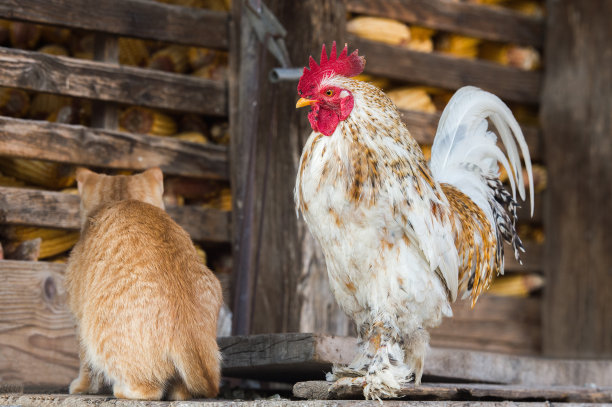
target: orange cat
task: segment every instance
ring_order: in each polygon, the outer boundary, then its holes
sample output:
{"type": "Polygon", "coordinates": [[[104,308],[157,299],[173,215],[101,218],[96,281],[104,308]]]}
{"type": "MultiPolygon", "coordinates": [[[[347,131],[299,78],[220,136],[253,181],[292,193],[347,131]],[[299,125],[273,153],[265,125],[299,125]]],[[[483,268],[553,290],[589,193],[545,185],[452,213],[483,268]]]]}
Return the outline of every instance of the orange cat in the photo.
{"type": "Polygon", "coordinates": [[[119,398],[159,400],[164,396],[172,400],[217,396],[220,374],[220,355],[216,341],[217,318],[222,301],[221,286],[216,277],[200,260],[188,234],[167,215],[163,208],[163,175],[158,167],[133,176],[106,176],[80,167],[77,171],[78,188],[81,198],[81,238],[71,253],[67,268],[66,280],[70,307],[77,319],[77,331],[80,342],[80,375],[70,384],[70,393],[97,393],[103,380],[113,385],[114,395],[119,398]]]}

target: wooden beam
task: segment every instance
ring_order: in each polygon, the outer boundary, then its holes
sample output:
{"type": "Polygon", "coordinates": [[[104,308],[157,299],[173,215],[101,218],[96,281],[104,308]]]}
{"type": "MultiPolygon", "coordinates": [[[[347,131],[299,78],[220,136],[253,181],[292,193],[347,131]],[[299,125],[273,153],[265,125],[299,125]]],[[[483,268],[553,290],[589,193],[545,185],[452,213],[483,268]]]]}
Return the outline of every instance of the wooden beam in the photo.
{"type": "Polygon", "coordinates": [[[143,170],[158,165],[166,175],[174,175],[225,180],[229,178],[229,171],[226,147],[182,141],[171,137],[163,137],[132,134],[85,127],[78,125],[57,124],[45,121],[35,121],[0,117],[0,156],[6,156],[53,161],[78,165],[122,169],[143,170]]]}
{"type": "Polygon", "coordinates": [[[353,35],[347,34],[347,41],[351,49],[359,49],[359,54],[365,56],[367,61],[365,69],[366,73],[383,76],[393,79],[412,82],[454,90],[466,85],[472,85],[494,93],[503,100],[533,104],[539,103],[541,72],[533,71],[524,71],[516,68],[504,66],[486,61],[464,59],[438,53],[424,53],[363,39],[353,35]]]}
{"type": "MultiPolygon", "coordinates": [[[[79,208],[79,196],[42,190],[31,190],[19,188],[0,187],[0,223],[7,224],[33,225],[35,226],[76,230],[80,229],[79,208]]],[[[166,207],[166,210],[170,216],[190,234],[193,240],[199,241],[222,242],[229,242],[229,213],[221,211],[191,206],[166,207]]]]}
{"type": "MultiPolygon", "coordinates": [[[[322,380],[334,363],[349,364],[355,356],[357,349],[357,338],[320,335],[304,333],[268,334],[220,338],[218,342],[224,356],[224,375],[232,377],[246,377],[261,380],[270,379],[290,382],[301,376],[305,380],[322,380]]],[[[444,378],[448,381],[463,381],[551,386],[579,385],[594,383],[598,386],[612,386],[612,362],[608,360],[582,360],[550,359],[446,348],[431,348],[427,356],[424,368],[428,380],[444,378]]]]}
{"type": "MultiPolygon", "coordinates": [[[[596,388],[576,386],[533,386],[451,383],[423,383],[417,387],[411,383],[402,386],[398,392],[398,396],[405,400],[420,400],[424,399],[445,400],[471,400],[494,399],[518,401],[524,400],[529,401],[541,400],[548,401],[594,403],[612,403],[612,388],[596,388]]],[[[363,381],[358,378],[345,384],[332,386],[332,382],[322,381],[298,382],[293,386],[293,393],[295,397],[307,399],[315,398],[332,400],[343,399],[358,399],[363,398],[363,381]]]]}
{"type": "Polygon", "coordinates": [[[541,107],[541,120],[546,146],[546,160],[549,176],[545,223],[546,230],[545,267],[547,285],[544,291],[543,324],[543,347],[545,354],[558,357],[612,358],[612,307],[609,302],[612,283],[612,219],[610,214],[612,191],[612,74],[612,54],[610,50],[612,3],[604,0],[584,2],[560,0],[547,2],[546,78],[541,107]]]}
{"type": "MultiPolygon", "coordinates": [[[[412,136],[421,144],[428,145],[432,144],[436,133],[441,113],[430,113],[418,111],[400,109],[402,119],[407,126],[412,136]]],[[[542,138],[541,131],[536,127],[528,125],[521,125],[521,129],[527,143],[532,161],[540,161],[542,157],[542,138]]]]}
{"type": "Polygon", "coordinates": [[[53,93],[76,97],[151,107],[156,108],[218,116],[225,116],[227,112],[226,86],[223,82],[147,69],[116,65],[102,62],[83,60],[28,51],[0,47],[0,85],[20,88],[33,91],[53,93]]]}
{"type": "Polygon", "coordinates": [[[66,0],[20,0],[0,2],[0,18],[14,19],[36,23],[56,25],[72,28],[97,31],[124,36],[221,49],[227,49],[228,45],[227,25],[228,21],[228,13],[187,7],[180,7],[144,0],[105,0],[101,3],[95,0],[81,0],[77,2],[66,0]]]}
{"type": "Polygon", "coordinates": [[[491,7],[467,3],[442,1],[438,0],[347,0],[347,8],[349,12],[390,18],[417,25],[489,40],[529,45],[541,48],[544,38],[544,23],[542,18],[527,16],[517,12],[499,7],[491,7]]]}

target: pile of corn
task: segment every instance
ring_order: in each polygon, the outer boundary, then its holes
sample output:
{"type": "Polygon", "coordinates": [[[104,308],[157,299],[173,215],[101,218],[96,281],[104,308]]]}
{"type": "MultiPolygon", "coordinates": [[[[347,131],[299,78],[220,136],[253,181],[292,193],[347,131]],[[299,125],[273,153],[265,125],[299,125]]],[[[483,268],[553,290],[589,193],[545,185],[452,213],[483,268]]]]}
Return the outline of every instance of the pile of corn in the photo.
{"type": "Polygon", "coordinates": [[[1,237],[4,250],[5,258],[11,258],[13,253],[19,252],[19,247],[28,242],[34,243],[35,247],[25,260],[34,260],[45,259],[49,260],[55,256],[60,256],[68,251],[75,245],[79,238],[79,232],[48,228],[24,226],[4,226],[1,237]]]}

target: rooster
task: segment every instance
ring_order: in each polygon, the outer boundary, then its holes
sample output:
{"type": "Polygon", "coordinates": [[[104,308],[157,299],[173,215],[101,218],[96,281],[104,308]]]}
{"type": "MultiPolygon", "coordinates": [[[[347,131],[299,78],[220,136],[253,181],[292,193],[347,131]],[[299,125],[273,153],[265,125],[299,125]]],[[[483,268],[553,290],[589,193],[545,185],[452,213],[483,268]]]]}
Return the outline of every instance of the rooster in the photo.
{"type": "Polygon", "coordinates": [[[297,88],[300,98],[295,107],[312,106],[308,118],[313,131],[306,143],[300,159],[295,189],[296,208],[321,246],[325,257],[331,290],[340,306],[356,323],[359,339],[359,353],[348,366],[334,366],[327,378],[337,386],[349,382],[362,384],[366,399],[396,397],[400,388],[411,381],[420,384],[429,340],[427,329],[440,325],[443,316],[452,317],[451,305],[460,293],[471,298],[472,306],[498,273],[504,273],[504,241],[511,245],[517,258],[524,249],[516,231],[516,189],[525,201],[525,190],[519,148],[525,164],[533,213],[533,180],[528,149],[518,124],[505,104],[494,95],[474,87],[463,87],[455,93],[442,114],[432,148],[431,162],[427,163],[421,149],[404,124],[397,109],[387,96],[375,86],[350,78],[363,72],[366,60],[355,51],[349,55],[346,46],[338,56],[335,42],[328,58],[324,44],[319,64],[310,56],[309,67],[305,67],[297,88]],[[511,194],[501,185],[498,162],[506,169],[511,185],[511,194]],[[505,153],[497,146],[497,137],[488,127],[489,121],[495,127],[505,149],[505,153]]]}

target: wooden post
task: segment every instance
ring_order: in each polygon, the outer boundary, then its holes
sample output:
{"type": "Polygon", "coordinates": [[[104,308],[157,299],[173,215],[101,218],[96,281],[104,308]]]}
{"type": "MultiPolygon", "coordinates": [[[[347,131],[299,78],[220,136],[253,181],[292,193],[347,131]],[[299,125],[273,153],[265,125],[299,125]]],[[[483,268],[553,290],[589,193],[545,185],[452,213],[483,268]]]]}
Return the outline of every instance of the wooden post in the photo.
{"type": "MultiPolygon", "coordinates": [[[[230,92],[230,121],[232,125],[231,164],[231,179],[234,199],[233,218],[235,272],[234,283],[234,334],[307,331],[349,334],[347,319],[338,308],[327,285],[326,267],[321,253],[302,220],[297,220],[293,198],[293,190],[301,151],[311,130],[306,117],[307,112],[295,108],[297,82],[269,83],[268,76],[270,69],[281,66],[257,39],[247,18],[247,2],[235,1],[233,8],[233,39],[231,59],[232,81],[230,92]]],[[[343,45],[345,11],[343,2],[335,0],[311,0],[296,2],[270,0],[264,2],[288,31],[286,41],[292,64],[296,67],[306,66],[310,54],[318,59],[323,42],[329,46],[333,40],[343,45]]]]}
{"type": "Polygon", "coordinates": [[[547,284],[544,293],[543,318],[543,351],[546,355],[564,357],[612,357],[612,307],[609,299],[612,285],[612,45],[611,2],[606,0],[585,1],[571,0],[548,0],[547,5],[548,21],[546,39],[546,79],[543,94],[541,116],[546,145],[546,159],[549,175],[545,222],[546,231],[545,266],[547,284]]]}
{"type": "MultiPolygon", "coordinates": [[[[94,39],[94,60],[118,64],[119,49],[118,42],[118,37],[104,34],[95,34],[94,39]]],[[[118,112],[116,107],[105,102],[98,101],[94,101],[92,108],[92,127],[101,128],[111,130],[116,130],[118,125],[118,112]]]]}

